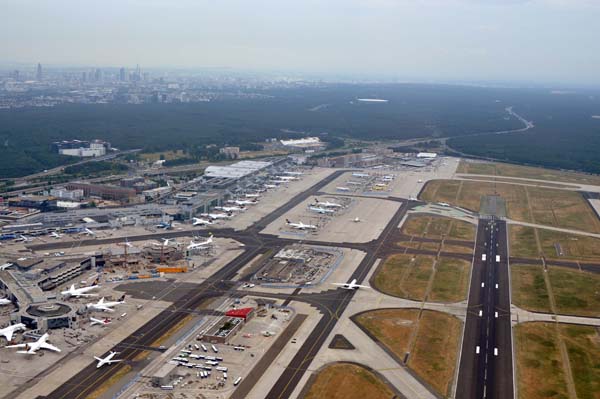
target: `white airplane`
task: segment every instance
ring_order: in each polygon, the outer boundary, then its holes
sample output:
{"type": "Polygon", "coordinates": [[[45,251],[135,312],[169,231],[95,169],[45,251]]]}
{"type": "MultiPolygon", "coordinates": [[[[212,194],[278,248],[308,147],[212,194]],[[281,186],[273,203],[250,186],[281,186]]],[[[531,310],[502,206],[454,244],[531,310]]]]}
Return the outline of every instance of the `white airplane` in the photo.
{"type": "Polygon", "coordinates": [[[50,236],[57,239],[62,237],[63,235],[60,234],[54,231],[50,233],[50,236]]]}
{"type": "Polygon", "coordinates": [[[264,184],[264,187],[267,189],[272,189],[277,188],[277,185],[273,184],[264,184]]]}
{"type": "Polygon", "coordinates": [[[337,208],[341,208],[342,206],[343,205],[327,201],[323,202],[319,201],[316,197],[315,200],[316,204],[322,207],[328,207],[337,208]]]}
{"type": "Polygon", "coordinates": [[[291,181],[295,181],[300,180],[297,177],[293,176],[276,176],[277,179],[282,180],[287,182],[291,181]]]}
{"type": "Polygon", "coordinates": [[[274,183],[281,184],[286,184],[290,182],[288,180],[276,179],[271,181],[274,183]]]}
{"type": "Polygon", "coordinates": [[[332,283],[332,285],[340,286],[340,288],[348,290],[356,290],[360,288],[370,288],[370,287],[362,285],[356,284],[357,279],[353,279],[350,283],[332,283]]]}
{"type": "Polygon", "coordinates": [[[0,306],[4,306],[8,305],[12,303],[8,298],[0,298],[0,306]]]}
{"type": "Polygon", "coordinates": [[[260,196],[260,194],[258,193],[249,193],[245,194],[245,197],[248,198],[259,198],[260,196]]]}
{"type": "Polygon", "coordinates": [[[226,202],[234,204],[241,206],[250,205],[255,205],[259,202],[255,199],[251,200],[241,200],[238,199],[234,200],[230,200],[226,202]]]}
{"type": "Polygon", "coordinates": [[[449,204],[445,202],[439,202],[438,205],[444,207],[450,207],[450,204],[449,204]]]}
{"type": "Polygon", "coordinates": [[[100,287],[94,283],[93,285],[85,287],[77,288],[76,289],[74,284],[71,285],[68,290],[62,291],[60,293],[65,296],[70,297],[77,297],[75,298],[84,297],[98,296],[97,294],[93,294],[89,293],[88,292],[100,287]]]}
{"type": "Polygon", "coordinates": [[[317,229],[317,226],[313,225],[307,224],[302,223],[301,221],[296,223],[290,222],[287,218],[285,223],[293,228],[301,230],[312,229],[317,229]]]}
{"type": "Polygon", "coordinates": [[[361,222],[361,219],[359,217],[355,217],[357,218],[351,219],[352,222],[357,223],[361,222]]]}
{"type": "Polygon", "coordinates": [[[233,217],[233,215],[232,214],[216,213],[208,213],[206,214],[201,214],[201,216],[206,217],[213,220],[222,219],[229,219],[233,217]]]}
{"type": "Polygon", "coordinates": [[[97,366],[95,367],[99,368],[106,364],[110,365],[110,364],[124,361],[124,359],[117,360],[113,360],[113,357],[119,353],[110,351],[108,355],[104,358],[101,358],[94,356],[94,359],[98,361],[97,366]]]}
{"type": "Polygon", "coordinates": [[[26,329],[25,325],[21,323],[11,325],[7,327],[0,329],[0,336],[4,336],[7,341],[12,341],[13,334],[18,331],[25,331],[26,329]]]}
{"type": "Polygon", "coordinates": [[[107,318],[102,319],[98,319],[93,317],[90,317],[90,324],[91,326],[98,325],[105,326],[111,323],[111,320],[107,318]]]}
{"type": "Polygon", "coordinates": [[[245,207],[231,206],[224,206],[222,207],[215,207],[215,209],[227,212],[229,213],[234,212],[241,212],[246,210],[246,208],[245,207]]]}
{"type": "Polygon", "coordinates": [[[104,297],[103,297],[96,303],[91,303],[86,305],[87,310],[88,309],[100,311],[114,312],[114,308],[113,310],[112,307],[122,304],[126,304],[124,300],[125,296],[124,294],[118,301],[106,302],[104,301],[104,297]]]}
{"type": "Polygon", "coordinates": [[[352,173],[353,178],[354,177],[357,177],[362,178],[369,177],[369,174],[367,173],[362,173],[354,172],[356,173],[352,173]]]}
{"type": "Polygon", "coordinates": [[[0,265],[0,271],[2,271],[6,270],[14,265],[12,264],[14,263],[7,263],[0,265]]]}
{"type": "Polygon", "coordinates": [[[200,225],[210,225],[215,224],[209,220],[193,217],[193,226],[200,225]]]}
{"type": "Polygon", "coordinates": [[[172,243],[179,244],[174,239],[166,238],[162,238],[163,243],[154,243],[155,246],[167,246],[171,243],[174,242],[172,243]]]}
{"type": "Polygon", "coordinates": [[[347,192],[351,190],[347,187],[336,187],[336,190],[339,191],[347,192]]]}
{"type": "Polygon", "coordinates": [[[310,206],[309,209],[311,211],[316,212],[320,214],[331,214],[335,212],[334,210],[328,209],[322,207],[314,206],[310,206]]]}
{"type": "Polygon", "coordinates": [[[197,248],[201,248],[210,245],[213,241],[213,235],[209,233],[209,237],[205,241],[196,243],[192,239],[187,247],[188,250],[196,249],[197,248]]]}
{"type": "Polygon", "coordinates": [[[19,235],[19,238],[16,238],[15,241],[18,242],[29,242],[30,240],[29,238],[23,235],[19,235]]]}
{"type": "Polygon", "coordinates": [[[35,354],[38,350],[42,349],[46,349],[57,352],[61,352],[62,351],[58,348],[46,342],[50,335],[46,333],[40,337],[37,341],[33,342],[6,346],[5,348],[23,348],[26,350],[18,351],[16,353],[27,354],[35,354]]]}
{"type": "Polygon", "coordinates": [[[88,228],[84,228],[84,234],[88,235],[89,236],[96,236],[96,233],[88,228]]]}
{"type": "Polygon", "coordinates": [[[377,183],[376,182],[375,187],[387,188],[389,186],[385,183],[377,183]]]}
{"type": "Polygon", "coordinates": [[[282,174],[293,176],[300,176],[304,174],[302,172],[286,171],[285,171],[281,173],[284,173],[282,174]]]}

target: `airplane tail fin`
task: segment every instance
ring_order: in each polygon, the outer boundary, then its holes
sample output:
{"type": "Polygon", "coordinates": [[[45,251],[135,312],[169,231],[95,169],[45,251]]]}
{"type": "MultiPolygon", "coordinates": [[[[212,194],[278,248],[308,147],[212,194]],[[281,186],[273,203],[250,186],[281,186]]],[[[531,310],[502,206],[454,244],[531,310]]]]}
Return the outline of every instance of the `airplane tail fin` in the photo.
{"type": "Polygon", "coordinates": [[[120,297],[119,302],[123,302],[125,300],[126,294],[124,294],[120,297]]]}

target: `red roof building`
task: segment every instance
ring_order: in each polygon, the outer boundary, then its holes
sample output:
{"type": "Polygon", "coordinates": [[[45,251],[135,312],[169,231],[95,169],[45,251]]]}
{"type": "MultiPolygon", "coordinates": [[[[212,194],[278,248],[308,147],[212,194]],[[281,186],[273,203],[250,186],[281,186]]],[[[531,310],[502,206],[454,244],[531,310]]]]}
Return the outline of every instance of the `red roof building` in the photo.
{"type": "Polygon", "coordinates": [[[253,316],[254,310],[254,308],[248,307],[247,308],[233,309],[230,310],[226,312],[226,316],[231,317],[243,318],[246,321],[253,316]]]}

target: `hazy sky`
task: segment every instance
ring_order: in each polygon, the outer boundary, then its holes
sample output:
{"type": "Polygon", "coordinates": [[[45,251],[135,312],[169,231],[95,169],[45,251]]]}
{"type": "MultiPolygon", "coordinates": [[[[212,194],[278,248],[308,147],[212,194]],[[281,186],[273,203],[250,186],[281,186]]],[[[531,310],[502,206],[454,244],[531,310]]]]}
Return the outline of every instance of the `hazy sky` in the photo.
{"type": "Polygon", "coordinates": [[[409,79],[431,80],[505,80],[600,84],[600,0],[100,0],[0,0],[0,62],[15,62],[101,66],[133,66],[138,63],[147,67],[224,67],[337,73],[361,73],[375,76],[383,74],[409,79]]]}

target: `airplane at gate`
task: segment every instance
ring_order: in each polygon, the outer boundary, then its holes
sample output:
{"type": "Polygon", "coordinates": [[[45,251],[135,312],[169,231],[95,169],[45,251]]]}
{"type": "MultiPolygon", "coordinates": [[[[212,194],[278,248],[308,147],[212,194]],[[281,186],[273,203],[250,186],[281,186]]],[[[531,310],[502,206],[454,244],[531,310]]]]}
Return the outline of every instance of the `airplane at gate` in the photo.
{"type": "Polygon", "coordinates": [[[114,309],[111,309],[114,307],[121,304],[125,304],[125,294],[117,301],[112,301],[105,302],[103,297],[96,303],[91,303],[86,305],[86,308],[89,310],[105,311],[110,312],[114,312],[114,309]]]}
{"type": "Polygon", "coordinates": [[[18,331],[24,331],[26,330],[26,326],[22,323],[18,323],[18,324],[11,325],[7,327],[0,329],[0,336],[4,336],[7,341],[12,341],[13,334],[18,331]]]}
{"type": "Polygon", "coordinates": [[[94,282],[95,283],[90,286],[86,287],[77,288],[76,289],[74,284],[71,285],[68,290],[62,291],[59,293],[68,297],[82,297],[99,296],[96,294],[92,294],[88,293],[88,292],[100,287],[94,282]]]}
{"type": "Polygon", "coordinates": [[[43,334],[38,340],[34,342],[18,344],[5,346],[5,348],[23,348],[26,350],[17,351],[17,353],[24,354],[34,354],[41,349],[45,349],[57,352],[61,352],[61,350],[57,347],[46,342],[48,341],[49,335],[48,333],[43,334]]]}
{"type": "Polygon", "coordinates": [[[188,250],[191,250],[204,247],[209,245],[212,244],[213,240],[213,236],[212,233],[210,233],[208,239],[204,240],[206,241],[196,243],[192,240],[188,246],[187,247],[188,250]]]}

